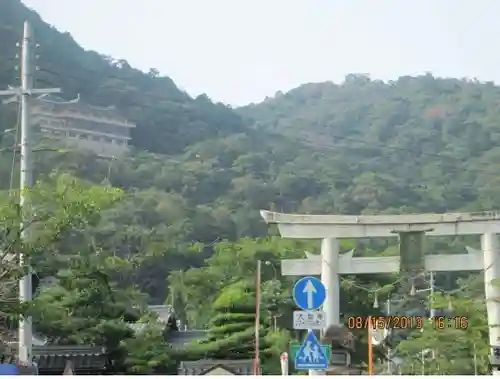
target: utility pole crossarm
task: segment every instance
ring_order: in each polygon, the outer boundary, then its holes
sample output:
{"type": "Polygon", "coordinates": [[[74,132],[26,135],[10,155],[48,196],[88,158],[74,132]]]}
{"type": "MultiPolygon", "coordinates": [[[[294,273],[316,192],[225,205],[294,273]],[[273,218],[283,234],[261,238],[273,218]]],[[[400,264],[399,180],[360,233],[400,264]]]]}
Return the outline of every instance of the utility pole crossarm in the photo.
{"type": "Polygon", "coordinates": [[[0,96],[7,96],[11,95],[18,96],[25,94],[29,96],[38,94],[42,94],[61,93],[61,89],[59,88],[55,88],[33,89],[27,89],[24,91],[20,88],[12,88],[14,89],[0,91],[0,96]]]}
{"type": "Polygon", "coordinates": [[[11,95],[20,96],[21,94],[21,90],[18,88],[14,88],[16,89],[8,90],[4,90],[0,91],[0,96],[13,96],[11,95]]]}
{"type": "Polygon", "coordinates": [[[61,93],[61,89],[59,88],[46,88],[42,89],[32,89],[28,91],[28,95],[37,94],[46,94],[57,93],[61,93]]]}

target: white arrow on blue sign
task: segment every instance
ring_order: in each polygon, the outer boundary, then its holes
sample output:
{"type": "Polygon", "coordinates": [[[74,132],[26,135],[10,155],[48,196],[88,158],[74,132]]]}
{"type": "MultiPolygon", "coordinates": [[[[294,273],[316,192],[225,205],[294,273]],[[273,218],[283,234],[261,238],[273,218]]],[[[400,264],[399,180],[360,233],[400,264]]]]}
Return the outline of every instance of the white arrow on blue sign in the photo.
{"type": "Polygon", "coordinates": [[[311,311],[320,308],[325,300],[326,296],[326,289],[319,279],[312,277],[304,277],[295,283],[293,290],[293,298],[296,305],[302,309],[307,311],[311,311]]]}

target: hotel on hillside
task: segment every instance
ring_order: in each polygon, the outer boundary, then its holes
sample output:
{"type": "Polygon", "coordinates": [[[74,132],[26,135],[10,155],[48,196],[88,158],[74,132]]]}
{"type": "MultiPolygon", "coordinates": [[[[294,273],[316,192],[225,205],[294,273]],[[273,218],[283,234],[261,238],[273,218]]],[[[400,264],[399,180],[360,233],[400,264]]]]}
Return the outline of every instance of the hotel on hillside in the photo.
{"type": "Polygon", "coordinates": [[[130,138],[130,132],[136,125],[120,117],[118,113],[114,107],[96,107],[81,102],[79,97],[73,100],[67,101],[54,95],[42,95],[32,100],[30,114],[32,124],[40,129],[41,135],[64,141],[69,146],[90,150],[103,157],[116,157],[128,151],[128,142],[130,138]]]}

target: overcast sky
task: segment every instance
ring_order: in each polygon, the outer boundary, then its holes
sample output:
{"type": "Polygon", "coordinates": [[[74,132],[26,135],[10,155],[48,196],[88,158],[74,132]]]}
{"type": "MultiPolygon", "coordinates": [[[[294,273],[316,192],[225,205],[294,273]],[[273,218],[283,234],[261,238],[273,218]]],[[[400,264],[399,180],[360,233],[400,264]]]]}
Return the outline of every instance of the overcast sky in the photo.
{"type": "Polygon", "coordinates": [[[286,91],[306,82],[332,81],[339,82],[349,73],[369,73],[373,78],[394,79],[401,75],[416,74],[429,71],[439,76],[469,77],[500,82],[500,48],[497,44],[500,33],[500,0],[131,0],[24,0],[25,4],[39,12],[45,20],[62,31],[68,31],[85,48],[126,60],[135,67],[146,70],[152,67],[169,76],[183,89],[194,95],[205,92],[213,99],[234,105],[260,101],[280,90],[286,91]]]}

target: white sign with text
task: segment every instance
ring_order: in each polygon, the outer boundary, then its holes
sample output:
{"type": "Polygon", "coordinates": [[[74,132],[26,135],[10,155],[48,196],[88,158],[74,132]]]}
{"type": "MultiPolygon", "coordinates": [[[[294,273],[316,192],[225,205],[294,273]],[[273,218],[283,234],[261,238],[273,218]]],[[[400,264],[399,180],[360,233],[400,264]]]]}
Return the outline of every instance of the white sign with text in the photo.
{"type": "Polygon", "coordinates": [[[293,316],[293,324],[295,330],[320,330],[326,328],[326,314],[322,311],[294,311],[293,316]]]}

